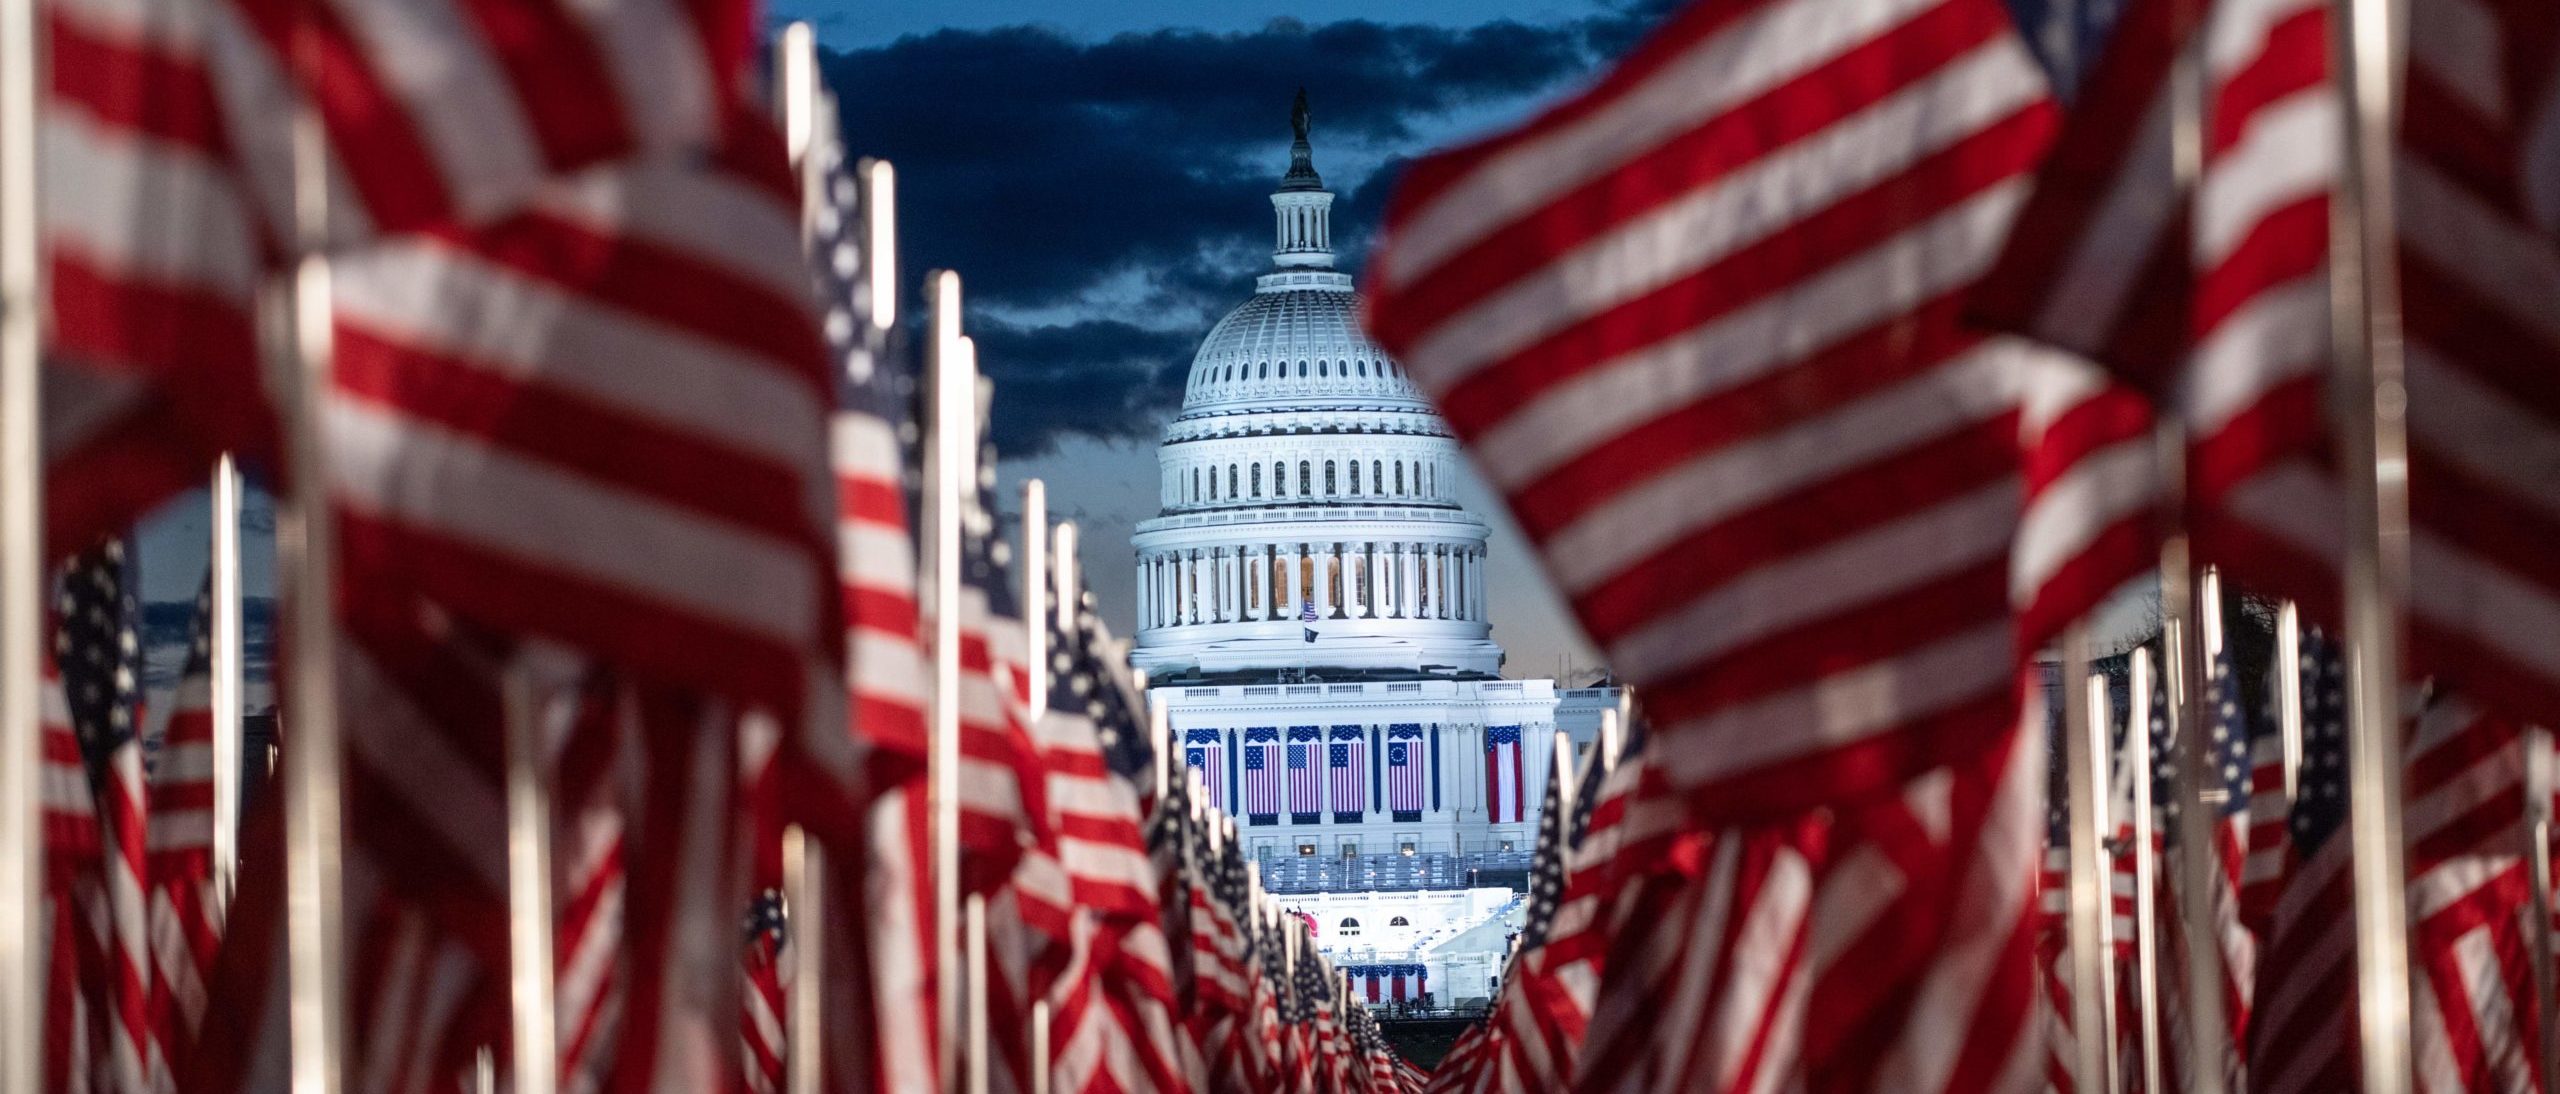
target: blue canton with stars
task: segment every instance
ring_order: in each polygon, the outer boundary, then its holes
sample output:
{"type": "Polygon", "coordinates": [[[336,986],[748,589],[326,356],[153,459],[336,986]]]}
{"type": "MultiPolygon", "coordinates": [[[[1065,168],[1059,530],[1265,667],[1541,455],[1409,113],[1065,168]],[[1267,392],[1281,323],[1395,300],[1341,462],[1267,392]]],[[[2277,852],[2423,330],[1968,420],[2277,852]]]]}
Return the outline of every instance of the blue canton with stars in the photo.
{"type": "Polygon", "coordinates": [[[2344,663],[2338,649],[2320,630],[2308,629],[2301,637],[2300,681],[2303,743],[2297,793],[2290,816],[2290,831],[2298,856],[2307,858],[2343,826],[2348,814],[2348,776],[2344,663]]]}

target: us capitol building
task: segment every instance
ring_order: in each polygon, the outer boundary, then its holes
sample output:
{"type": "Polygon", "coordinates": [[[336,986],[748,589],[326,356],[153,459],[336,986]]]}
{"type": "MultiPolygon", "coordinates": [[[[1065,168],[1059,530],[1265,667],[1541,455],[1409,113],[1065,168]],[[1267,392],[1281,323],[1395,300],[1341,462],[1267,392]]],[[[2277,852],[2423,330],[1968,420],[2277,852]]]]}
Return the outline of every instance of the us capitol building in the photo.
{"type": "MultiPolygon", "coordinates": [[[[1289,169],[1271,198],[1277,228],[1272,270],[1206,335],[1189,373],[1184,403],[1160,445],[1162,512],[1136,526],[1138,622],[1132,658],[1167,704],[1184,760],[1238,829],[1275,892],[1338,893],[1442,890],[1442,904],[1472,884],[1519,879],[1537,835],[1538,808],[1559,725],[1587,749],[1614,689],[1560,690],[1552,679],[1506,679],[1488,615],[1487,527],[1455,500],[1463,456],[1446,427],[1396,364],[1360,330],[1352,276],[1336,270],[1328,220],[1334,199],[1314,169],[1302,94],[1289,169]]],[[[1310,912],[1329,951],[1387,926],[1310,912]]]]}

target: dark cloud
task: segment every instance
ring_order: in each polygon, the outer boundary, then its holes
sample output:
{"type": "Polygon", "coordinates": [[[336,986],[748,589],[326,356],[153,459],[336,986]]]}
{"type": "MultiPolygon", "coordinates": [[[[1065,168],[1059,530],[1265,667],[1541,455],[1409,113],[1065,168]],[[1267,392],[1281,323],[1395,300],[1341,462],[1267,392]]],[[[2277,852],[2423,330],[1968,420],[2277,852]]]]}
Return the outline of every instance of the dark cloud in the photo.
{"type": "Polygon", "coordinates": [[[1143,438],[1170,412],[1194,342],[1218,309],[1244,295],[1268,248],[1265,196],[1287,163],[1287,106],[1296,87],[1308,87],[1315,119],[1317,164],[1340,195],[1335,235],[1352,267],[1385,200],[1384,171],[1357,175],[1347,165],[1413,149],[1455,117],[1550,90],[1588,71],[1640,13],[1611,6],[1585,21],[1543,26],[1504,22],[1457,28],[1351,21],[1314,25],[1281,20],[1245,34],[1172,29],[1085,42],[1033,27],[938,32],[827,58],[850,148],[890,159],[900,168],[902,243],[910,272],[938,266],[961,270],[972,302],[1018,320],[1035,315],[1052,326],[994,324],[978,306],[970,318],[989,372],[999,377],[998,437],[1009,454],[1045,451],[1066,434],[1143,438]]]}
{"type": "Polygon", "coordinates": [[[1065,436],[1138,437],[1172,415],[1179,404],[1196,334],[1185,330],[1149,329],[1118,320],[1100,319],[1063,324],[1028,326],[981,318],[971,325],[983,367],[996,384],[992,429],[1001,458],[1045,455],[1065,436]]]}

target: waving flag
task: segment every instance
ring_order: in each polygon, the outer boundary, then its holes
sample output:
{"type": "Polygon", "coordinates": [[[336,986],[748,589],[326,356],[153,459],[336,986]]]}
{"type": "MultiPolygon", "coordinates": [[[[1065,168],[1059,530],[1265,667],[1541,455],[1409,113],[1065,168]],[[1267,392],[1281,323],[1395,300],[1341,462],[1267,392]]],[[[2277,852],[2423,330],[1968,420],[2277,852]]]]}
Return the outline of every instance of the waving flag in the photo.
{"type": "Polygon", "coordinates": [[[1993,748],[2013,730],[2009,555],[2018,509],[2016,378],[2022,351],[1961,325],[1962,294],[1991,265],[2056,122],[2046,84],[2000,4],[1971,0],[1762,0],[1686,6],[1589,90],[1514,131],[1417,162],[1394,197],[1371,274],[1371,329],[1428,392],[1537,546],[1551,576],[1611,663],[1646,695],[1660,773],[1708,818],[1765,818],[1892,789],[1919,772],[1993,748]]]}
{"type": "Polygon", "coordinates": [[[213,869],[214,777],[211,659],[212,594],[210,574],[196,600],[186,659],[161,735],[162,744],[149,772],[149,916],[152,958],[149,1013],[157,1041],[170,1053],[187,1041],[202,1018],[223,926],[213,869]]]}

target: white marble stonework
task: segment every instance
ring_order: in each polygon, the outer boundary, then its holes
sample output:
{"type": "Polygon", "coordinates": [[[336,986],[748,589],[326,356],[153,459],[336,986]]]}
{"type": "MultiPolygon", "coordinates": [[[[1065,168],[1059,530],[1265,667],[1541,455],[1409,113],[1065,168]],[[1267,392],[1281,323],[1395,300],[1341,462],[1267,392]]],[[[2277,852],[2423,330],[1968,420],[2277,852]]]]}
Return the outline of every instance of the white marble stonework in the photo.
{"type": "Polygon", "coordinates": [[[1160,515],[1140,523],[1134,537],[1138,623],[1131,657],[1169,706],[1179,757],[1197,772],[1213,801],[1237,819],[1248,853],[1262,857],[1520,851],[1534,847],[1539,801],[1559,725],[1586,749],[1613,690],[1560,691],[1551,679],[1505,679],[1487,608],[1487,526],[1456,501],[1462,454],[1445,425],[1397,364],[1363,333],[1351,275],[1335,270],[1329,223],[1333,195],[1322,187],[1303,129],[1273,203],[1276,229],[1273,263],[1247,298],[1209,331],[1193,360],[1182,409],[1162,435],[1160,515]],[[1292,771],[1313,785],[1293,791],[1292,771]]]}

